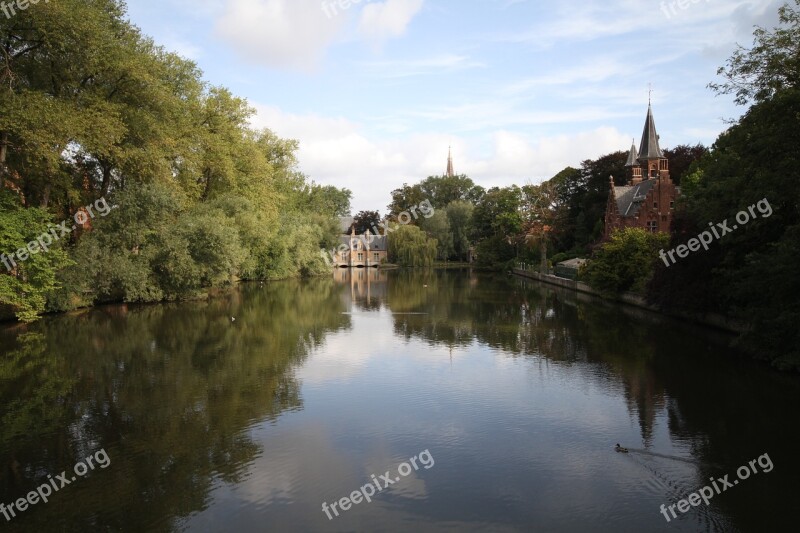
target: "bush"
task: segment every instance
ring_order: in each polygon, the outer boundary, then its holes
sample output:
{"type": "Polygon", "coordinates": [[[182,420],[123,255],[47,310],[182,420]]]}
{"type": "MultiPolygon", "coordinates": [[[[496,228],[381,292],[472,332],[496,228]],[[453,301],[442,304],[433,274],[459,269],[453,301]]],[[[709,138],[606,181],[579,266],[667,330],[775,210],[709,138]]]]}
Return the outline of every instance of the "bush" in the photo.
{"type": "MultiPolygon", "coordinates": [[[[0,307],[4,307],[18,319],[24,321],[34,321],[46,308],[46,295],[60,286],[56,276],[59,270],[70,264],[67,254],[61,248],[63,241],[54,242],[47,252],[39,250],[36,254],[31,255],[24,261],[20,261],[16,255],[13,259],[7,256],[18,250],[26,247],[29,242],[36,241],[39,236],[47,233],[51,224],[51,216],[46,210],[37,208],[23,208],[17,197],[6,191],[0,191],[0,252],[7,255],[2,258],[9,264],[0,263],[0,307]]],[[[1,311],[0,315],[9,314],[1,311]]]]}
{"type": "Polygon", "coordinates": [[[645,294],[647,284],[654,273],[659,250],[667,247],[670,235],[662,233],[652,233],[640,228],[627,228],[613,233],[609,241],[602,244],[595,252],[592,258],[582,270],[580,276],[592,287],[609,296],[617,295],[628,291],[643,295],[645,294]]]}

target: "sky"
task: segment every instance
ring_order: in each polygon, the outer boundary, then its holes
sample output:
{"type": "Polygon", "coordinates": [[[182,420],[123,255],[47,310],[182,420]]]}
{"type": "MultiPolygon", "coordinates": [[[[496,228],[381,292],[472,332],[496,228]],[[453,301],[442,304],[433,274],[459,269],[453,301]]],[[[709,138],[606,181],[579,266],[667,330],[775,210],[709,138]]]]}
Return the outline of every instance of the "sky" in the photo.
{"type": "Polygon", "coordinates": [[[394,189],[446,171],[448,148],[452,148],[456,174],[466,174],[484,188],[542,182],[569,166],[619,150],[627,150],[640,139],[650,97],[662,147],[702,143],[709,146],[744,109],[734,105],[732,96],[718,96],[706,87],[739,44],[749,48],[754,26],[775,27],[780,0],[561,0],[555,1],[499,0],[128,0],[128,18],[162,46],[196,62],[211,85],[227,87],[257,110],[251,124],[299,141],[300,170],[316,183],[349,188],[353,193],[352,211],[385,210],[394,189]]]}

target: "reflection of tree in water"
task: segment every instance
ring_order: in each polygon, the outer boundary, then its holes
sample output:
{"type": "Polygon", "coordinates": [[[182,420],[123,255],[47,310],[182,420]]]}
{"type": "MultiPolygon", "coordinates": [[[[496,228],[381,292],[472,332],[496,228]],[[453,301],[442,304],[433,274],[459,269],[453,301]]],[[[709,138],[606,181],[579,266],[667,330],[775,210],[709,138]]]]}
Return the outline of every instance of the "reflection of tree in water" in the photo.
{"type": "Polygon", "coordinates": [[[727,346],[729,336],[626,306],[611,305],[584,295],[538,283],[480,274],[419,273],[409,272],[390,276],[388,305],[396,312],[424,312],[430,315],[395,315],[394,332],[406,339],[414,337],[445,346],[465,346],[475,342],[501,348],[508,357],[535,357],[548,364],[584,367],[583,378],[596,382],[601,390],[620,390],[632,415],[637,419],[643,444],[653,444],[656,422],[666,414],[669,434],[678,442],[691,444],[698,467],[698,480],[725,474],[765,451],[784,468],[770,473],[769,483],[779,490],[760,490],[757,483],[742,484],[718,503],[731,516],[737,516],[744,530],[758,530],[760,513],[743,513],[741,509],[758,508],[771,515],[785,515],[785,500],[773,498],[776,493],[794,491],[794,472],[800,471],[800,457],[794,451],[796,439],[774,439],[775,429],[783,427],[792,435],[792,414],[800,410],[800,385],[795,377],[771,372],[739,357],[727,346]]]}
{"type": "Polygon", "coordinates": [[[7,502],[26,494],[50,475],[70,468],[96,449],[105,448],[111,458],[112,466],[63,490],[69,492],[16,518],[9,526],[35,530],[112,530],[135,531],[176,529],[177,519],[204,508],[215,479],[234,483],[240,481],[247,467],[262,450],[250,437],[249,428],[289,410],[303,409],[293,369],[330,331],[350,327],[337,291],[331,279],[306,282],[283,282],[264,286],[252,285],[208,301],[172,305],[103,307],[83,314],[51,318],[31,327],[37,332],[2,342],[2,346],[16,345],[12,351],[0,355],[0,415],[4,423],[0,431],[0,501],[7,502]],[[153,517],[173,517],[163,523],[152,523],[153,517]]]}
{"type": "Polygon", "coordinates": [[[405,338],[416,337],[448,346],[465,346],[475,341],[504,350],[511,357],[544,357],[546,361],[567,365],[588,364],[592,367],[591,378],[603,380],[604,385],[622,383],[632,413],[638,417],[643,439],[648,443],[651,437],[656,414],[665,407],[665,393],[654,372],[654,360],[657,343],[653,337],[660,331],[658,326],[647,321],[633,320],[617,307],[583,299],[572,292],[541,284],[502,276],[434,271],[425,273],[410,271],[393,275],[389,284],[389,304],[393,311],[422,311],[429,315],[394,316],[395,333],[405,338]]]}
{"type": "Polygon", "coordinates": [[[475,326],[474,321],[476,307],[482,305],[469,289],[470,279],[463,271],[404,270],[392,273],[388,288],[388,306],[394,314],[394,328],[395,334],[405,339],[419,337],[434,343],[440,343],[451,347],[468,345],[472,341],[475,326]]]}

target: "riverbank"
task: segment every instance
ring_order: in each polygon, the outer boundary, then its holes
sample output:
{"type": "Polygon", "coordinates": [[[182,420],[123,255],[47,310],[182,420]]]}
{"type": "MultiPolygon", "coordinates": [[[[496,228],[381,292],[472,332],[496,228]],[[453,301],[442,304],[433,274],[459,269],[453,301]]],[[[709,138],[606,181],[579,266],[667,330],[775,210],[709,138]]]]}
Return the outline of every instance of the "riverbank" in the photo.
{"type": "Polygon", "coordinates": [[[653,305],[647,303],[643,297],[632,293],[624,293],[616,297],[611,298],[594,289],[585,283],[578,281],[521,269],[515,267],[512,271],[515,275],[591,295],[602,299],[633,306],[657,313],[697,324],[724,330],[733,333],[740,334],[748,330],[748,326],[721,315],[711,313],[701,314],[681,312],[667,312],[653,305]]]}

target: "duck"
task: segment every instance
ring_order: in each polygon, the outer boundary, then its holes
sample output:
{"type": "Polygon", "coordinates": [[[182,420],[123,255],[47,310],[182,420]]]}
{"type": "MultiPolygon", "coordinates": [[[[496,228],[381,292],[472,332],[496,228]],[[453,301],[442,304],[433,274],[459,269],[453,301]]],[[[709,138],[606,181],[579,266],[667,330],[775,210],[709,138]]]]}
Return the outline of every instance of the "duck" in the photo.
{"type": "Polygon", "coordinates": [[[615,447],[615,451],[617,452],[624,453],[628,453],[628,449],[623,447],[622,448],[618,442],[615,447]]]}

